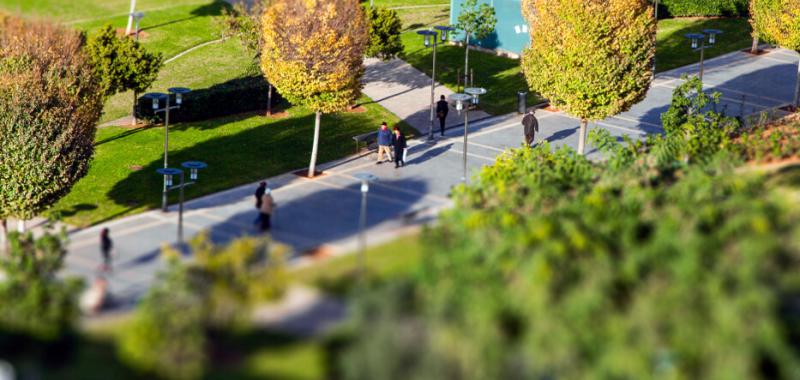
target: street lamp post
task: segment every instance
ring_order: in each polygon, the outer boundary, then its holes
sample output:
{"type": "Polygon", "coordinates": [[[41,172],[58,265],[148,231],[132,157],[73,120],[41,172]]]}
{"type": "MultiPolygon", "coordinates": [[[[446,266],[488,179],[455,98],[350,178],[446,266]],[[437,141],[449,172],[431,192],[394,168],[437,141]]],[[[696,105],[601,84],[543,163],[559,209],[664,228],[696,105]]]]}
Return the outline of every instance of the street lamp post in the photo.
{"type": "Polygon", "coordinates": [[[355,174],[355,177],[361,181],[361,185],[360,189],[362,194],[361,203],[359,223],[359,271],[363,279],[366,270],[365,265],[366,235],[365,233],[367,220],[367,196],[369,189],[369,183],[377,181],[378,177],[370,173],[363,172],[355,174]]]}
{"type": "Polygon", "coordinates": [[[424,43],[425,47],[432,47],[433,51],[432,56],[431,94],[430,113],[430,123],[427,141],[432,143],[435,139],[434,138],[435,102],[435,86],[436,64],[436,56],[438,44],[438,38],[441,34],[441,42],[446,41],[448,32],[454,30],[454,28],[447,26],[435,26],[434,28],[440,32],[429,30],[422,30],[416,32],[424,37],[424,43]]]}
{"type": "Polygon", "coordinates": [[[164,188],[166,192],[178,189],[179,191],[179,214],[177,238],[178,243],[183,243],[183,222],[184,188],[190,185],[195,184],[198,179],[198,171],[207,167],[206,163],[198,161],[188,161],[181,164],[182,167],[190,171],[190,181],[186,183],[185,179],[184,170],[173,168],[160,168],[155,171],[164,176],[164,188]],[[178,184],[174,184],[174,176],[180,176],[180,181],[178,184]]]}
{"type": "Polygon", "coordinates": [[[695,51],[700,51],[699,76],[700,80],[702,83],[704,71],[704,51],[706,47],[706,37],[708,37],[708,45],[711,46],[715,45],[716,41],[716,35],[724,33],[720,30],[714,29],[705,29],[700,33],[689,33],[684,36],[691,41],[691,48],[695,51]]]}
{"type": "MultiPolygon", "coordinates": [[[[181,87],[175,87],[167,89],[170,93],[175,95],[175,106],[170,106],[170,95],[161,93],[150,93],[143,96],[146,98],[152,99],[152,106],[154,114],[163,112],[165,114],[164,135],[164,168],[168,168],[169,127],[169,120],[170,110],[180,109],[183,102],[183,96],[192,91],[190,89],[181,87]],[[160,104],[163,99],[166,102],[164,108],[161,108],[160,104]]],[[[167,189],[165,185],[162,195],[162,209],[165,213],[167,210],[167,189]]]]}

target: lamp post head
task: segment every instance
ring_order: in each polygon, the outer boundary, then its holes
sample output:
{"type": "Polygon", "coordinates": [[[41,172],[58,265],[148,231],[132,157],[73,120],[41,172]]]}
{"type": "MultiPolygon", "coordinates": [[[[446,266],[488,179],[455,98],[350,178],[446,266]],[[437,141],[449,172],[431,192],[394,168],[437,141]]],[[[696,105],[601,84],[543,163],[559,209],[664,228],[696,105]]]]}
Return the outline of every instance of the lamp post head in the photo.
{"type": "Polygon", "coordinates": [[[152,106],[153,111],[161,109],[160,102],[167,99],[168,95],[163,93],[148,93],[144,95],[143,94],[143,99],[146,99],[151,100],[152,106]]]}
{"type": "Polygon", "coordinates": [[[357,173],[353,176],[361,181],[361,192],[366,194],[369,190],[369,183],[378,181],[378,177],[370,173],[364,172],[360,172],[362,173],[357,173]]]}
{"type": "Polygon", "coordinates": [[[169,88],[168,91],[176,96],[176,104],[180,106],[182,103],[182,96],[191,92],[191,89],[183,87],[172,87],[174,88],[169,88]]]}
{"type": "Polygon", "coordinates": [[[468,103],[472,99],[472,95],[465,94],[461,93],[456,93],[458,94],[451,94],[450,99],[456,103],[456,109],[459,113],[465,108],[464,105],[468,103]]]}
{"type": "Polygon", "coordinates": [[[691,47],[692,49],[696,49],[698,47],[698,43],[699,41],[704,39],[705,35],[701,33],[689,33],[684,35],[686,38],[691,40],[691,47]]]}
{"type": "Polygon", "coordinates": [[[440,33],[441,37],[441,41],[444,42],[447,40],[449,32],[454,30],[456,29],[450,26],[435,26],[434,29],[438,30],[440,33]]]}
{"type": "Polygon", "coordinates": [[[145,15],[145,13],[143,12],[133,12],[135,13],[131,13],[131,15],[137,22],[141,20],[145,15]]]}
{"type": "Polygon", "coordinates": [[[710,45],[714,45],[716,42],[716,36],[723,33],[723,31],[716,29],[704,29],[702,34],[708,35],[708,41],[710,45]]]}
{"type": "Polygon", "coordinates": [[[169,187],[173,185],[173,176],[182,174],[182,170],[174,168],[160,168],[155,171],[159,174],[163,175],[164,179],[164,183],[165,187],[169,187]]]}
{"type": "Polygon", "coordinates": [[[416,32],[418,33],[417,34],[424,36],[424,43],[425,47],[430,47],[431,45],[431,41],[436,39],[437,33],[437,32],[430,30],[420,30],[416,32]]]}
{"type": "Polygon", "coordinates": [[[204,162],[198,161],[186,161],[180,165],[185,168],[190,170],[190,179],[194,181],[198,179],[198,174],[199,170],[207,168],[208,165],[204,162]]]}
{"type": "Polygon", "coordinates": [[[467,88],[463,91],[468,94],[472,96],[474,105],[479,103],[479,96],[487,93],[487,90],[483,88],[473,87],[475,88],[467,88]]]}

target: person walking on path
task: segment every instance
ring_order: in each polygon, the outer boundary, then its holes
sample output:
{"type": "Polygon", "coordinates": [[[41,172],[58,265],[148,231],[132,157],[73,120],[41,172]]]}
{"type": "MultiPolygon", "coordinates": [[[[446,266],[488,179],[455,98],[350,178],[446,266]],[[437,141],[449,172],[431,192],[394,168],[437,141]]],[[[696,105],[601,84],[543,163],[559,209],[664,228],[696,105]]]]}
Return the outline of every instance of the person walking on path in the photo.
{"type": "Polygon", "coordinates": [[[444,136],[446,118],[448,114],[449,110],[449,105],[444,95],[441,95],[440,99],[437,103],[436,108],[437,116],[440,122],[440,136],[444,136]]]}
{"type": "Polygon", "coordinates": [[[387,161],[391,162],[392,160],[391,148],[392,142],[392,132],[388,128],[387,122],[383,122],[378,132],[377,138],[378,148],[378,153],[377,164],[383,163],[382,157],[384,152],[387,156],[387,161]]]}
{"type": "Polygon", "coordinates": [[[525,144],[530,147],[534,143],[535,139],[535,133],[539,131],[538,121],[535,116],[535,109],[530,109],[525,115],[522,120],[522,123],[524,127],[524,132],[525,144]]]}
{"type": "Polygon", "coordinates": [[[102,271],[106,272],[111,270],[111,266],[112,262],[111,255],[113,247],[113,242],[110,237],[110,232],[109,228],[105,228],[101,231],[100,238],[100,245],[103,263],[101,267],[102,271]]]}
{"type": "MultiPolygon", "coordinates": [[[[255,200],[255,208],[260,211],[262,202],[262,198],[267,188],[267,182],[263,181],[259,183],[259,185],[254,194],[255,200]]],[[[253,223],[259,225],[261,218],[260,212],[258,216],[253,223]]]]}
{"type": "Polygon", "coordinates": [[[395,168],[405,165],[405,161],[407,149],[407,145],[405,136],[401,132],[398,127],[394,127],[393,132],[394,132],[393,139],[394,150],[395,160],[395,168]]]}
{"type": "Polygon", "coordinates": [[[267,187],[265,187],[265,190],[261,198],[261,203],[259,208],[260,218],[260,228],[263,233],[271,229],[271,216],[273,212],[275,207],[275,203],[273,198],[271,194],[271,190],[267,187]]]}

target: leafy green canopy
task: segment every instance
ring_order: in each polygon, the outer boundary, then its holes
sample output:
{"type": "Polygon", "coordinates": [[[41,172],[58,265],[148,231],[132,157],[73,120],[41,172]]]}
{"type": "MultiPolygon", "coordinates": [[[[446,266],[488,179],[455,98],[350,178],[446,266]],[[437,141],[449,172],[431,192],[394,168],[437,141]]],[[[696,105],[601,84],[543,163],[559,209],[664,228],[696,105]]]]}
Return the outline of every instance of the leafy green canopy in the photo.
{"type": "MultiPolygon", "coordinates": [[[[703,136],[686,132],[688,128],[669,128],[666,137],[627,147],[618,145],[604,129],[592,135],[611,157],[609,163],[593,163],[565,147],[553,152],[548,144],[510,151],[482,171],[476,185],[456,189],[455,205],[425,237],[425,262],[411,280],[365,295],[359,303],[351,326],[356,336],[340,362],[345,379],[418,379],[427,378],[490,379],[706,379],[757,378],[794,379],[800,375],[800,352],[794,340],[798,335],[796,300],[800,293],[800,210],[766,187],[762,177],[733,171],[737,158],[721,144],[697,143],[703,136]],[[681,153],[700,146],[709,148],[687,162],[681,153]],[[676,150],[661,148],[669,140],[676,150]]],[[[686,109],[676,98],[673,115],[689,123],[701,120],[679,112],[686,109]]],[[[692,82],[675,92],[677,99],[691,92],[692,82]]],[[[712,120],[720,117],[707,109],[698,112],[712,120]]]]}
{"type": "Polygon", "coordinates": [[[138,93],[146,91],[157,78],[163,59],[160,54],[149,53],[137,42],[131,38],[117,36],[116,32],[112,25],[108,25],[90,37],[85,48],[90,62],[95,69],[105,96],[110,96],[128,90],[132,90],[138,93]]]}
{"type": "Polygon", "coordinates": [[[645,0],[523,0],[523,11],[531,26],[531,46],[523,52],[521,65],[530,88],[548,99],[554,106],[582,119],[599,120],[625,111],[645,97],[652,78],[652,62],[655,51],[655,34],[656,28],[650,3],[645,0]]]}
{"type": "Polygon", "coordinates": [[[93,151],[95,126],[102,112],[103,92],[82,48],[82,39],[79,33],[42,23],[24,21],[0,14],[0,218],[12,217],[30,219],[54,203],[68,192],[75,182],[86,174],[93,151]]]}
{"type": "Polygon", "coordinates": [[[489,36],[495,29],[497,21],[495,14],[495,9],[491,5],[484,3],[478,4],[478,0],[466,0],[461,6],[461,11],[457,19],[456,28],[465,33],[472,39],[476,39],[480,40],[489,36]]]}
{"type": "Polygon", "coordinates": [[[386,60],[392,59],[402,54],[404,48],[400,36],[402,27],[402,23],[396,11],[380,7],[365,9],[367,22],[369,29],[369,44],[366,51],[366,56],[386,60]]]}
{"type": "Polygon", "coordinates": [[[359,97],[361,86],[360,79],[364,72],[363,58],[368,42],[367,28],[364,13],[356,0],[277,0],[272,2],[262,18],[263,34],[262,71],[269,82],[291,103],[304,106],[316,112],[329,113],[344,110],[359,97]]]}

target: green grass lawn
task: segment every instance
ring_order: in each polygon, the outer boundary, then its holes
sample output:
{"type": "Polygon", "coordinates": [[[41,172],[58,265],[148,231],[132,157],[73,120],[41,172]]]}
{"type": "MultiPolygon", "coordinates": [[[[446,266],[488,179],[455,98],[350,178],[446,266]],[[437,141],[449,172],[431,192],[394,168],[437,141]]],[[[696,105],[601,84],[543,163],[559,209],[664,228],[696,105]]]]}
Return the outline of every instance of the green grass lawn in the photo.
{"type": "MultiPolygon", "coordinates": [[[[414,7],[434,5],[440,4],[444,4],[449,6],[450,1],[446,0],[373,0],[374,6],[379,7],[388,7],[392,8],[401,7],[414,7]]],[[[364,4],[369,5],[370,1],[368,0],[361,0],[361,3],[364,4]]]]}
{"type": "MultiPolygon", "coordinates": [[[[281,119],[274,119],[253,115],[240,115],[194,123],[179,124],[170,127],[170,163],[174,165],[187,160],[204,160],[210,165],[203,173],[200,183],[187,189],[187,199],[219,191],[307,166],[313,135],[313,114],[299,107],[293,107],[287,110],[292,117],[281,119]]],[[[69,224],[85,226],[159,206],[161,179],[154,171],[163,164],[163,127],[131,129],[111,127],[98,130],[95,156],[87,176],[77,183],[69,194],[54,206],[53,211],[61,214],[69,224]]],[[[366,103],[367,112],[330,114],[323,117],[318,163],[323,163],[352,153],[352,136],[374,130],[382,119],[394,125],[399,120],[379,105],[366,103]]]]}
{"type": "MultiPolygon", "coordinates": [[[[417,268],[422,257],[422,242],[419,233],[398,238],[390,242],[368,248],[365,253],[365,263],[368,282],[373,283],[381,282],[393,278],[407,275],[417,268]]],[[[290,274],[292,281],[317,287],[329,293],[340,295],[345,295],[354,288],[358,278],[359,258],[358,252],[331,258],[291,272],[290,274]]]]}
{"type": "Polygon", "coordinates": [[[704,50],[706,58],[711,58],[734,51],[749,48],[752,42],[751,28],[747,19],[741,18],[729,18],[725,19],[717,18],[706,19],[694,18],[678,18],[676,19],[667,19],[659,21],[658,40],[656,59],[656,70],[660,72],[699,62],[699,52],[695,52],[691,49],[690,42],[683,36],[688,33],[701,31],[705,29],[718,29],[723,30],[724,34],[717,36],[717,45],[704,50]]]}
{"type": "MultiPolygon", "coordinates": [[[[129,13],[130,0],[0,0],[0,8],[15,14],[52,19],[65,23],[70,23],[124,16],[129,13]]],[[[161,10],[184,5],[199,5],[209,3],[213,0],[172,0],[168,2],[161,0],[137,0],[137,10],[148,13],[155,10],[161,10]]]]}

